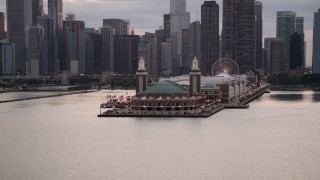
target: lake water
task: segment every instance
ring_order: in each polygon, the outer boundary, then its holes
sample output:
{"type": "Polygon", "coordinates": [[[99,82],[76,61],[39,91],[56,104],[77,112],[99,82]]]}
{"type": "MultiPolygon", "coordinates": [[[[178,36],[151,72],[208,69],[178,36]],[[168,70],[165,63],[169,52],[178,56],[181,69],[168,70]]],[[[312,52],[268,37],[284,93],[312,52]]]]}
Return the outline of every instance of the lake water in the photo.
{"type": "MultiPolygon", "coordinates": [[[[99,105],[107,95],[117,94],[124,95],[129,91],[102,91],[98,92],[3,104],[0,104],[0,179],[87,179],[128,180],[195,180],[216,179],[231,180],[238,179],[251,180],[264,179],[312,179],[316,180],[320,178],[320,93],[310,91],[300,92],[272,92],[251,103],[249,109],[243,110],[224,110],[207,119],[161,118],[96,118],[99,111],[99,105]]],[[[32,95],[36,94],[27,94],[12,93],[10,94],[0,94],[0,98],[4,99],[32,95]]]]}

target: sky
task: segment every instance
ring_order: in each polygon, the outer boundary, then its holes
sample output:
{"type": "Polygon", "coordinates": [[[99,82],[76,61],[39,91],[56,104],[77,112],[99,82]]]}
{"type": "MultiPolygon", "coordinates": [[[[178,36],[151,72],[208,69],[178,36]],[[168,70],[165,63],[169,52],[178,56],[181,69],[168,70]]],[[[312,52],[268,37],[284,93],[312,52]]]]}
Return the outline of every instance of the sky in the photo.
{"type": "MultiPolygon", "coordinates": [[[[102,19],[112,18],[129,19],[133,28],[134,28],[136,34],[141,35],[145,32],[153,32],[163,24],[163,14],[169,13],[170,9],[170,0],[63,0],[63,5],[64,17],[67,13],[71,12],[76,14],[77,20],[81,20],[85,21],[86,27],[102,27],[102,19]]],[[[276,11],[292,11],[296,12],[298,16],[305,18],[305,39],[307,43],[307,65],[310,66],[312,61],[312,47],[313,25],[314,14],[320,7],[320,0],[260,0],[263,4],[263,37],[276,37],[276,11]]],[[[204,0],[187,0],[187,9],[191,14],[191,21],[200,20],[201,4],[203,4],[204,0]]],[[[220,31],[222,27],[222,0],[216,0],[220,7],[220,31]]],[[[0,0],[0,11],[5,13],[5,0],[0,0]]],[[[44,0],[45,7],[45,11],[47,14],[47,0],[44,0]]]]}

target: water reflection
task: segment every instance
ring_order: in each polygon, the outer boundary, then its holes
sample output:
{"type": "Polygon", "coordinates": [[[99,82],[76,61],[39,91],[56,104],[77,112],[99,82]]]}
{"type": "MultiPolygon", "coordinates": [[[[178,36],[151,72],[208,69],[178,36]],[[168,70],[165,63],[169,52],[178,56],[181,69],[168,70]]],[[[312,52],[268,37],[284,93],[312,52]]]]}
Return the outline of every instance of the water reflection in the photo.
{"type": "Polygon", "coordinates": [[[272,100],[281,101],[303,101],[304,97],[304,95],[302,94],[271,94],[270,97],[272,100]]]}
{"type": "Polygon", "coordinates": [[[320,94],[318,93],[314,93],[312,96],[313,103],[314,102],[320,102],[320,94]]]}

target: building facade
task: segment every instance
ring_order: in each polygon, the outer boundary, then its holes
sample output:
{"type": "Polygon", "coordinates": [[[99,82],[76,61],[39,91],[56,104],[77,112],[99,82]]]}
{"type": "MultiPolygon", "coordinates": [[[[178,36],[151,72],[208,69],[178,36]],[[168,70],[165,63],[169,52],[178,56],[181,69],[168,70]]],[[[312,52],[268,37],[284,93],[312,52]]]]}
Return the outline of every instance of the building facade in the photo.
{"type": "Polygon", "coordinates": [[[112,27],[115,31],[115,35],[130,35],[130,22],[129,20],[117,19],[103,19],[103,26],[107,26],[112,27]]]}
{"type": "Polygon", "coordinates": [[[255,1],[255,47],[255,68],[258,69],[263,69],[264,65],[262,56],[263,34],[263,28],[262,9],[262,3],[259,1],[255,1]]]}
{"type": "Polygon", "coordinates": [[[6,3],[7,9],[6,7],[7,13],[7,29],[8,41],[15,44],[15,58],[16,62],[14,63],[16,67],[15,68],[16,71],[20,74],[25,74],[26,72],[25,48],[25,29],[24,8],[24,1],[22,0],[7,0],[6,3]]]}
{"type": "Polygon", "coordinates": [[[85,37],[85,64],[86,62],[85,74],[93,74],[94,72],[94,59],[95,55],[94,50],[95,50],[94,41],[94,36],[96,32],[95,28],[86,28],[84,29],[85,37]]]}
{"type": "Polygon", "coordinates": [[[254,54],[254,38],[255,6],[255,0],[245,0],[241,1],[231,0],[223,0],[223,17],[222,40],[222,56],[230,58],[236,61],[240,68],[240,73],[246,73],[250,71],[254,70],[255,63],[254,54]]]}
{"type": "Polygon", "coordinates": [[[197,57],[200,59],[200,68],[203,75],[205,75],[210,74],[212,65],[213,65],[215,61],[219,59],[219,44],[220,39],[219,34],[219,5],[215,2],[217,1],[206,1],[202,4],[201,9],[201,57],[197,57]]]}
{"type": "Polygon", "coordinates": [[[13,43],[1,43],[0,41],[0,75],[15,75],[15,51],[15,47],[13,43]]]}
{"type": "Polygon", "coordinates": [[[265,49],[265,71],[266,75],[275,73],[279,73],[282,72],[283,62],[283,41],[279,39],[275,38],[265,38],[265,49]]]}
{"type": "Polygon", "coordinates": [[[100,29],[102,36],[103,40],[102,44],[103,50],[103,63],[102,65],[103,71],[109,71],[113,72],[114,70],[114,41],[115,29],[109,26],[104,26],[104,27],[100,29]]]}
{"type": "Polygon", "coordinates": [[[6,38],[5,25],[5,14],[2,12],[0,12],[0,41],[6,38]]]}
{"type": "Polygon", "coordinates": [[[277,14],[277,29],[276,36],[277,38],[282,40],[283,42],[283,59],[282,68],[281,66],[282,71],[287,71],[289,70],[290,56],[290,36],[295,32],[296,28],[296,14],[295,12],[287,11],[278,11],[277,14]]]}
{"type": "Polygon", "coordinates": [[[313,70],[312,68],[313,73],[320,73],[320,10],[319,8],[317,13],[316,11],[314,14],[314,20],[313,37],[313,51],[312,62],[313,70]]]}
{"type": "Polygon", "coordinates": [[[158,61],[157,57],[158,57],[157,39],[156,34],[152,33],[145,33],[145,35],[140,38],[139,47],[139,57],[144,57],[142,58],[146,61],[145,62],[146,69],[149,75],[156,76],[158,75],[158,70],[157,66],[158,64],[157,60],[158,61]]]}

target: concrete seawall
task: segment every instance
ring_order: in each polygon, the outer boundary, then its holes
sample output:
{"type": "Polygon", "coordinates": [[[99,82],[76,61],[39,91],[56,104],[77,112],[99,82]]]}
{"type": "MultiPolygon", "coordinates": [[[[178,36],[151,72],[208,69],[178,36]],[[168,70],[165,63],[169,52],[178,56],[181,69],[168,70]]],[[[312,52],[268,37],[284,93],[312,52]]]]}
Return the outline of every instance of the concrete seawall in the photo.
{"type": "Polygon", "coordinates": [[[22,101],[33,100],[40,99],[49,98],[63,96],[78,94],[86,93],[95,92],[99,90],[84,90],[82,91],[77,91],[62,93],[60,94],[50,95],[35,97],[23,98],[10,100],[0,101],[0,105],[2,103],[6,103],[15,102],[22,101]]]}

